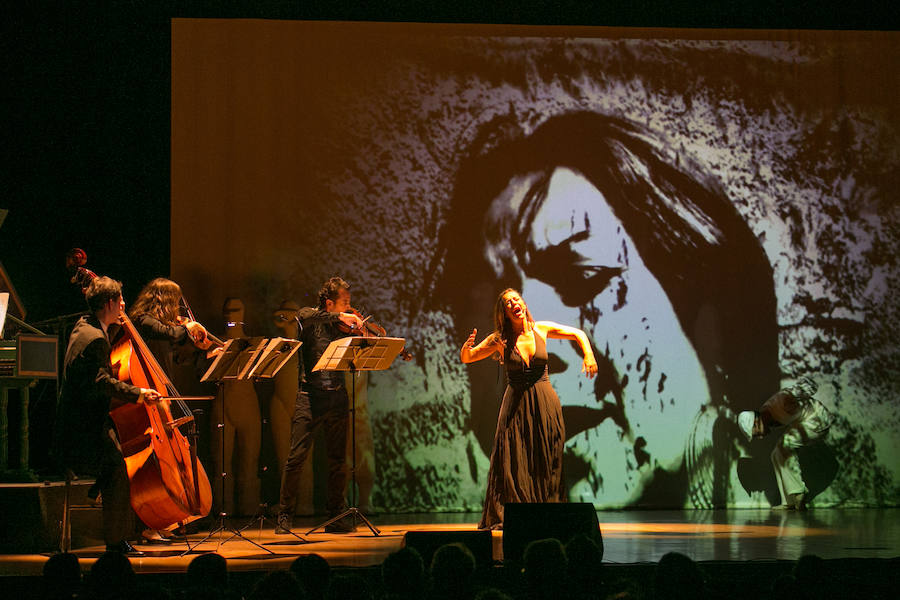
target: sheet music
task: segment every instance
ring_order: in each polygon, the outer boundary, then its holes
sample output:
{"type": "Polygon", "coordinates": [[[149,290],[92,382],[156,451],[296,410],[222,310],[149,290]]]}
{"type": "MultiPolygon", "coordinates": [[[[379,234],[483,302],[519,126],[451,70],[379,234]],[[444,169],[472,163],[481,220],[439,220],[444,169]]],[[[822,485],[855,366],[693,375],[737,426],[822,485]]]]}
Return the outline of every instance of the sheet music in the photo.
{"type": "Polygon", "coordinates": [[[262,351],[256,363],[248,373],[248,377],[270,378],[274,376],[294,354],[298,350],[302,343],[301,341],[285,338],[278,337],[271,339],[262,351]]]}
{"type": "Polygon", "coordinates": [[[267,340],[264,338],[251,338],[251,344],[238,356],[238,361],[242,363],[242,367],[236,379],[246,379],[249,373],[266,344],[267,340]]]}
{"type": "Polygon", "coordinates": [[[257,337],[253,338],[238,338],[226,340],[222,352],[218,355],[200,380],[202,382],[210,380],[215,381],[240,379],[245,377],[247,372],[253,365],[256,357],[267,342],[267,338],[257,337]]]}
{"type": "Polygon", "coordinates": [[[9,292],[0,292],[0,340],[3,336],[3,330],[5,322],[8,307],[9,299],[9,292]]]}
{"type": "Polygon", "coordinates": [[[333,341],[311,371],[328,370],[338,370],[342,371],[381,370],[388,368],[405,344],[405,339],[401,338],[383,337],[372,338],[360,337],[346,337],[333,341]]]}
{"type": "Polygon", "coordinates": [[[227,340],[222,350],[214,360],[200,380],[201,382],[273,378],[301,345],[301,341],[285,338],[269,338],[255,337],[253,338],[237,338],[227,340]]]}

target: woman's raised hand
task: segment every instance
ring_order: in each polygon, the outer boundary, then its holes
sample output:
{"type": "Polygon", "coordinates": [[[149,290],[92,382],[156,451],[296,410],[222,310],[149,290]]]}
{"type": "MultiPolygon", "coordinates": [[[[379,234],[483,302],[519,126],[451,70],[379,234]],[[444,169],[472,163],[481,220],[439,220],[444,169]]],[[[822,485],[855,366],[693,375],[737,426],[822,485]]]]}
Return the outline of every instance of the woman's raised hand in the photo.
{"type": "Polygon", "coordinates": [[[477,333],[477,328],[474,328],[464,344],[464,347],[468,348],[472,348],[475,344],[475,340],[477,333]]]}
{"type": "Polygon", "coordinates": [[[467,338],[460,350],[460,360],[464,363],[468,363],[474,361],[473,353],[473,349],[475,346],[475,338],[477,333],[477,329],[473,329],[471,333],[467,338]]]}
{"type": "Polygon", "coordinates": [[[583,361],[582,372],[586,374],[587,377],[592,378],[597,375],[598,371],[598,366],[596,361],[592,355],[587,355],[583,361]]]}

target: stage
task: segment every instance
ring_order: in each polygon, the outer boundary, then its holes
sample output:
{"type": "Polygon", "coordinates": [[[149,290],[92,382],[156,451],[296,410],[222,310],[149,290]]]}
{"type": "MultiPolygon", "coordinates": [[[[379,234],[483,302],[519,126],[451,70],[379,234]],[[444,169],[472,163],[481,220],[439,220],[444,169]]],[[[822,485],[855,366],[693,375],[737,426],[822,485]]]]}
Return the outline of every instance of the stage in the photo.
{"type": "MultiPolygon", "coordinates": [[[[811,553],[825,559],[887,559],[900,557],[900,510],[868,508],[841,509],[835,508],[798,512],[755,509],[720,511],[625,511],[597,512],[604,546],[604,564],[629,565],[657,562],[668,551],[680,552],[700,562],[792,561],[811,553]]],[[[228,559],[229,571],[264,571],[287,567],[299,554],[318,553],[335,568],[362,568],[379,566],[387,555],[403,546],[406,532],[475,532],[479,515],[472,513],[382,514],[371,519],[381,533],[376,536],[362,523],[350,534],[305,533],[322,522],[322,518],[295,518],[293,530],[304,539],[274,534],[272,522],[236,518],[227,522],[230,527],[243,530],[244,540],[225,530],[200,543],[210,530],[201,530],[188,536],[189,543],[149,544],[138,546],[147,556],[130,559],[137,574],[185,572],[190,561],[200,553],[217,551],[228,559]]],[[[0,555],[0,576],[38,576],[51,551],[34,553],[7,553],[0,555]]],[[[86,571],[104,548],[98,544],[72,547],[86,571]]],[[[503,532],[491,532],[492,560],[503,561],[503,532]]]]}

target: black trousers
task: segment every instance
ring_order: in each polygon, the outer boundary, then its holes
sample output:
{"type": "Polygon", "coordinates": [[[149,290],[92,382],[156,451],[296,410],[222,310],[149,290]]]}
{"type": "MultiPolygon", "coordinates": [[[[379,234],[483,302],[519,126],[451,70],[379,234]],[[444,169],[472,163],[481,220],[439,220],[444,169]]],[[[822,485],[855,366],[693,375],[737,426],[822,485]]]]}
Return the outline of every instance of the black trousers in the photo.
{"type": "Polygon", "coordinates": [[[135,515],[130,503],[130,483],[127,476],[125,461],[122,455],[115,429],[110,419],[104,426],[104,446],[98,478],[102,499],[103,525],[104,539],[107,545],[113,545],[132,538],[135,530],[135,515]]]}
{"type": "Polygon", "coordinates": [[[103,532],[104,540],[107,545],[115,545],[135,537],[136,516],[130,504],[130,483],[127,476],[126,466],[120,447],[114,424],[108,417],[102,426],[100,444],[96,447],[98,452],[92,460],[83,455],[73,451],[74,460],[66,461],[66,468],[78,475],[92,475],[97,480],[90,490],[94,492],[99,491],[102,497],[103,532]]]}
{"type": "Polygon", "coordinates": [[[349,422],[349,400],[346,389],[325,390],[309,387],[298,392],[292,419],[290,452],[284,466],[280,495],[280,512],[292,515],[295,511],[302,467],[311,448],[314,434],[319,427],[323,428],[325,440],[328,469],[326,508],[331,516],[337,515],[347,508],[344,496],[347,478],[346,461],[346,445],[349,422]]]}

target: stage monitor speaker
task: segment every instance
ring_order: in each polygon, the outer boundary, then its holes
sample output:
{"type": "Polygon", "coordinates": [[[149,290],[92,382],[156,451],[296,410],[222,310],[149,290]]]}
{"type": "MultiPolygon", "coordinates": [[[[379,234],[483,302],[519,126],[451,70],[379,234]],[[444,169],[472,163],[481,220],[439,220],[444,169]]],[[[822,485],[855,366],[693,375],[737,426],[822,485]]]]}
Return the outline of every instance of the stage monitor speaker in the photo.
{"type": "Polygon", "coordinates": [[[541,539],[554,538],[565,544],[578,534],[584,533],[602,548],[602,539],[595,507],[590,503],[509,503],[504,505],[503,538],[503,553],[504,561],[522,561],[525,548],[532,541],[541,539]]]}
{"type": "Polygon", "coordinates": [[[444,545],[454,543],[460,543],[466,546],[472,553],[475,559],[476,567],[487,566],[491,565],[493,561],[493,553],[491,532],[487,530],[464,531],[458,530],[436,530],[432,531],[408,531],[404,536],[404,546],[416,549],[422,557],[426,571],[429,569],[435,550],[444,545]]]}

